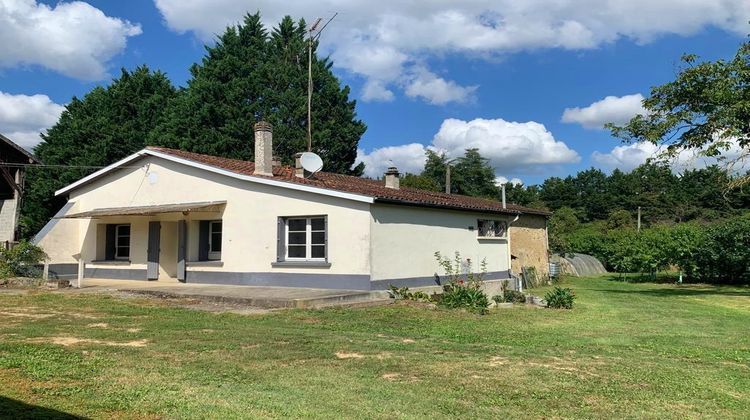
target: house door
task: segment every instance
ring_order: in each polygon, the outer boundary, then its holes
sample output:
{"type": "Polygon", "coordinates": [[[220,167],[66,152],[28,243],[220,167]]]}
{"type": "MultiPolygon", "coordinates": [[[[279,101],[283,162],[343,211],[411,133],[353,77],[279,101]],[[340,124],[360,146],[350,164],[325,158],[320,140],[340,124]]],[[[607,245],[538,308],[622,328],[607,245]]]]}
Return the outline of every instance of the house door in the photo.
{"type": "Polygon", "coordinates": [[[159,265],[160,243],[161,223],[157,221],[153,222],[149,222],[148,237],[147,260],[147,280],[157,280],[159,276],[159,265]]]}

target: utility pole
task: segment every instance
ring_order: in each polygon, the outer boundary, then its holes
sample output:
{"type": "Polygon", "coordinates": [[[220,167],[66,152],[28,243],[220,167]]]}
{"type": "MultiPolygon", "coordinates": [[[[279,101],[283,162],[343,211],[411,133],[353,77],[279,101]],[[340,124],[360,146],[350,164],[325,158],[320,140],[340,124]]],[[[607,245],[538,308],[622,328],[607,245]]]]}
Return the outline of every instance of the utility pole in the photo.
{"type": "Polygon", "coordinates": [[[308,34],[309,34],[308,41],[308,86],[307,109],[307,151],[311,153],[311,117],[312,95],[313,90],[312,67],[312,50],[314,42],[317,41],[325,28],[338,14],[337,11],[314,36],[313,34],[322,20],[322,18],[318,18],[309,29],[308,34]]]}
{"type": "Polygon", "coordinates": [[[638,206],[637,211],[637,232],[640,232],[641,228],[641,206],[638,206]]]}
{"type": "Polygon", "coordinates": [[[450,195],[451,191],[451,167],[449,163],[446,163],[446,167],[445,186],[445,193],[450,195]]]}

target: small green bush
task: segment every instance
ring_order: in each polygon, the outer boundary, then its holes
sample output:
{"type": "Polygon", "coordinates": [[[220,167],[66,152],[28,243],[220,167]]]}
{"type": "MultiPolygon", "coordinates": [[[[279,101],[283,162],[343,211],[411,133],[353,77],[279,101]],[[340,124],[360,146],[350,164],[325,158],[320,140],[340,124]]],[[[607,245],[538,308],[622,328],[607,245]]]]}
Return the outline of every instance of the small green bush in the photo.
{"type": "Polygon", "coordinates": [[[502,295],[498,295],[492,298],[498,303],[504,302],[507,303],[526,303],[526,296],[521,292],[513,290],[504,290],[502,295]]]}
{"type": "Polygon", "coordinates": [[[547,303],[547,308],[566,309],[572,309],[574,301],[576,297],[572,289],[556,287],[545,295],[545,299],[547,303]]]}
{"type": "Polygon", "coordinates": [[[472,312],[483,314],[486,313],[489,306],[489,300],[487,295],[477,286],[460,281],[456,283],[450,283],[443,286],[444,291],[441,297],[439,304],[447,308],[464,308],[472,312]]]}
{"type": "Polygon", "coordinates": [[[429,301],[427,302],[432,301],[431,297],[426,293],[421,291],[411,292],[408,287],[398,287],[390,284],[389,288],[391,296],[395,299],[400,300],[429,301]]]}
{"type": "Polygon", "coordinates": [[[9,249],[0,249],[0,277],[4,278],[13,277],[40,277],[42,273],[38,265],[48,258],[45,252],[39,247],[27,241],[23,241],[9,249]]]}

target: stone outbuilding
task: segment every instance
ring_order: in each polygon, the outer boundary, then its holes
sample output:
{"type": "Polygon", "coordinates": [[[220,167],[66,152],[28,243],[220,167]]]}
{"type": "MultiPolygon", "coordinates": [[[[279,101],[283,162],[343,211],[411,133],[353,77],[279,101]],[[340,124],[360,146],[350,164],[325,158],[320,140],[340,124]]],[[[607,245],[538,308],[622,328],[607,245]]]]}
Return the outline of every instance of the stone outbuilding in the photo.
{"type": "Polygon", "coordinates": [[[18,239],[18,224],[19,214],[24,192],[25,168],[29,165],[40,163],[33,155],[0,133],[0,242],[3,246],[7,246],[18,239]]]}

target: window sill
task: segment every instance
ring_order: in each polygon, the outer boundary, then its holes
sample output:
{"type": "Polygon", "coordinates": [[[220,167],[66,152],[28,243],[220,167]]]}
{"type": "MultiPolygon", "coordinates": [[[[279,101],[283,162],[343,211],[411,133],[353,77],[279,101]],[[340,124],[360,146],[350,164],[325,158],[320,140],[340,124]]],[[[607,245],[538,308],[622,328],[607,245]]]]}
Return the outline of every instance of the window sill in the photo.
{"type": "Polygon", "coordinates": [[[509,239],[506,237],[478,237],[476,238],[480,241],[506,241],[509,239]]]}
{"type": "Polygon", "coordinates": [[[187,267],[221,267],[224,265],[223,261],[210,260],[208,261],[188,261],[186,264],[187,267]]]}
{"type": "Polygon", "coordinates": [[[105,265],[130,265],[132,261],[128,260],[95,260],[90,262],[92,263],[90,264],[105,265]]]}
{"type": "Polygon", "coordinates": [[[273,267],[288,267],[311,268],[331,268],[331,263],[324,261],[279,261],[277,262],[272,262],[271,265],[273,267]]]}

